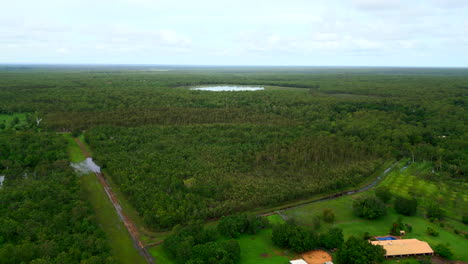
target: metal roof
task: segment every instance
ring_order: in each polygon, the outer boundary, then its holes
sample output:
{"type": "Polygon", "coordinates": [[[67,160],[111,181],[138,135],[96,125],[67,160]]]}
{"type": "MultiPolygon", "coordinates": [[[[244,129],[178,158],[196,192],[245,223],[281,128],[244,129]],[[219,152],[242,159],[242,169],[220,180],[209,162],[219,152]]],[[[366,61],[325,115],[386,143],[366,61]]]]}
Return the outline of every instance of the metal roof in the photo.
{"type": "Polygon", "coordinates": [[[402,239],[400,240],[374,241],[370,241],[374,245],[379,245],[383,247],[386,251],[386,256],[412,255],[413,254],[433,254],[434,252],[427,242],[421,241],[417,239],[402,239]]]}

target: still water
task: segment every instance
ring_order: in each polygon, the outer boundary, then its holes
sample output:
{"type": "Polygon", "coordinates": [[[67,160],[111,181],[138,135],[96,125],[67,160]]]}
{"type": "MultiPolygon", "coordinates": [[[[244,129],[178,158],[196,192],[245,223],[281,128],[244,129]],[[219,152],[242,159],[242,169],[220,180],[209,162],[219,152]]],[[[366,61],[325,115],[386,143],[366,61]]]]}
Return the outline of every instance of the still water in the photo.
{"type": "Polygon", "coordinates": [[[255,91],[264,90],[264,87],[260,87],[244,86],[234,86],[224,85],[222,86],[215,86],[195,87],[190,89],[193,90],[212,91],[255,91]]]}

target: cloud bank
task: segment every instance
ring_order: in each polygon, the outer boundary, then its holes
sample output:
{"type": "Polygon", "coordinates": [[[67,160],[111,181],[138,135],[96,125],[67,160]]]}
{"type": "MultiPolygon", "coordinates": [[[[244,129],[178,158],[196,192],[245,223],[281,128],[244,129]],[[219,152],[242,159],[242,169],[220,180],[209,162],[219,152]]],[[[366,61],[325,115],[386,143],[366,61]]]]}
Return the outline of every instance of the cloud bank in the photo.
{"type": "Polygon", "coordinates": [[[0,63],[138,63],[161,64],[274,65],[417,66],[468,66],[468,0],[422,0],[408,1],[366,0],[264,1],[216,1],[212,0],[190,1],[136,0],[71,0],[67,1],[49,0],[40,1],[21,0],[4,3],[0,12],[0,63]]]}

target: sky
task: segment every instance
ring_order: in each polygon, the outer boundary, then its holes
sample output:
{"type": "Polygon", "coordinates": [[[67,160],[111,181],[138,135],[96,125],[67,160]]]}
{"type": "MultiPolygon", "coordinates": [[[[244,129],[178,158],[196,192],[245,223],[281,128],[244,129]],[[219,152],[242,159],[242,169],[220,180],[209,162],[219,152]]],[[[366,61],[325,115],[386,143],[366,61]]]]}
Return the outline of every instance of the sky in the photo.
{"type": "Polygon", "coordinates": [[[183,65],[282,65],[327,66],[381,66],[468,67],[468,0],[229,0],[39,0],[0,0],[0,63],[101,64],[160,64],[183,65]]]}

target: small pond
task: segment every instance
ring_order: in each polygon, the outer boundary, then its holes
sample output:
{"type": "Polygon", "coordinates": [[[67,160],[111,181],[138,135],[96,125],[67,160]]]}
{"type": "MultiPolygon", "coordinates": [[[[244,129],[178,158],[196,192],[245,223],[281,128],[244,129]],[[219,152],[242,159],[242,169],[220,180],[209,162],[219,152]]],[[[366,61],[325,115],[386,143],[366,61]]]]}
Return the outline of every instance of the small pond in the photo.
{"type": "Polygon", "coordinates": [[[190,88],[192,90],[211,91],[257,91],[266,89],[264,87],[244,86],[243,86],[223,85],[221,86],[206,86],[190,88]]]}

